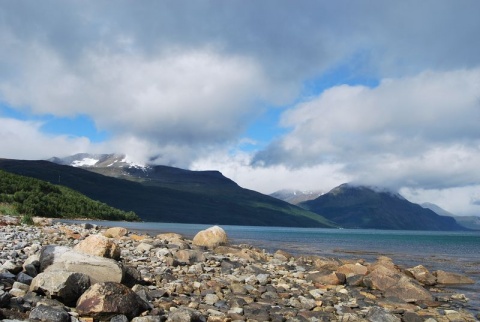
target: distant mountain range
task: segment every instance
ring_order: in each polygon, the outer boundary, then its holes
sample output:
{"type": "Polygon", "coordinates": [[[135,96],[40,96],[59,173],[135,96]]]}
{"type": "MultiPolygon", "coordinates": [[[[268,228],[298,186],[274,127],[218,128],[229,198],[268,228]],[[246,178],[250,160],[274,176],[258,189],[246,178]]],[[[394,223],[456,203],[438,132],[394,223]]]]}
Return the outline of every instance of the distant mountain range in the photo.
{"type": "Polygon", "coordinates": [[[138,164],[121,154],[79,154],[63,158],[52,158],[48,161],[29,161],[0,159],[0,169],[67,186],[92,198],[126,211],[135,211],[144,221],[269,226],[362,228],[383,229],[428,230],[465,230],[461,223],[471,230],[480,227],[480,218],[453,217],[437,206],[430,204],[421,206],[410,202],[397,193],[381,188],[343,184],[326,193],[316,191],[282,190],[268,196],[241,187],[217,171],[193,171],[166,166],[138,164]]]}
{"type": "Polygon", "coordinates": [[[82,193],[93,199],[126,211],[133,211],[145,221],[190,223],[302,227],[335,227],[332,223],[319,215],[288,203],[239,186],[233,181],[225,177],[219,171],[192,171],[166,166],[151,166],[136,164],[123,155],[103,155],[80,154],[65,158],[53,158],[48,161],[33,161],[0,159],[0,168],[6,171],[31,177],[66,186],[82,193]]]}
{"type": "Polygon", "coordinates": [[[315,199],[324,194],[324,192],[320,191],[305,191],[299,190],[283,189],[285,190],[280,190],[269,195],[271,196],[278,199],[288,202],[292,204],[297,205],[302,202],[315,199]]]}
{"type": "Polygon", "coordinates": [[[333,189],[329,192],[313,200],[303,202],[298,205],[319,214],[345,228],[386,229],[409,230],[441,230],[445,231],[462,230],[466,229],[458,224],[453,217],[441,216],[431,210],[410,202],[397,193],[380,188],[343,184],[333,189]]]}
{"type": "Polygon", "coordinates": [[[466,228],[476,230],[480,230],[480,217],[476,216],[457,216],[445,210],[437,205],[430,203],[422,203],[421,206],[432,210],[436,213],[442,216],[449,216],[454,218],[457,222],[457,223],[466,228]]]}

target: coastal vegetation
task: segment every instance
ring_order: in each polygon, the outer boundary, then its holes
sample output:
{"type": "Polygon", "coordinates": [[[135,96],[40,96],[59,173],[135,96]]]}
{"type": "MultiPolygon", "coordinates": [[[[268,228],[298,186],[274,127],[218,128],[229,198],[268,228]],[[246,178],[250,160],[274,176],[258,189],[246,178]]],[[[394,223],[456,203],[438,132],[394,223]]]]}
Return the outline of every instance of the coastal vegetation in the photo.
{"type": "Polygon", "coordinates": [[[90,199],[84,195],[69,188],[29,177],[13,174],[0,169],[0,213],[7,215],[22,216],[23,223],[31,223],[32,216],[38,216],[54,218],[85,218],[105,220],[118,220],[137,221],[141,219],[132,211],[125,211],[114,208],[104,203],[90,199]]]}

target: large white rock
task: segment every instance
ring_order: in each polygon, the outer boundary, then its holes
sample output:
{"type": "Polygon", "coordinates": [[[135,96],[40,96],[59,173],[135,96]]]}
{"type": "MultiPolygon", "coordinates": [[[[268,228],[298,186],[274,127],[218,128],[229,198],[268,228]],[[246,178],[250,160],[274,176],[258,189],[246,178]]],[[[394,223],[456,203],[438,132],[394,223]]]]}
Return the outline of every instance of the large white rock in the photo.
{"type": "Polygon", "coordinates": [[[55,259],[53,264],[48,267],[45,271],[65,271],[81,273],[88,275],[92,284],[100,282],[115,282],[120,283],[123,278],[123,270],[121,264],[112,259],[111,259],[82,253],[71,250],[62,254],[61,256],[55,259]]]}
{"type": "Polygon", "coordinates": [[[222,228],[218,226],[214,226],[205,230],[199,231],[195,236],[193,240],[193,244],[200,246],[204,246],[212,248],[222,245],[227,244],[228,240],[226,232],[222,228]]]}

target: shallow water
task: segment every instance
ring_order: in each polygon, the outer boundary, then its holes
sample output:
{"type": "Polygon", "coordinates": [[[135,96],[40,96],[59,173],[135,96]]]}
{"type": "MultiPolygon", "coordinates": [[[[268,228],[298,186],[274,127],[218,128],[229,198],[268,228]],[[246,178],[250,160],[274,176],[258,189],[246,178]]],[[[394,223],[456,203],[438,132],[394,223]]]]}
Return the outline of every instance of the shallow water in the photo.
{"type": "MultiPolygon", "coordinates": [[[[341,258],[360,258],[371,262],[381,255],[391,257],[395,263],[406,268],[422,264],[431,271],[439,269],[464,274],[475,280],[477,284],[451,288],[454,291],[465,294],[470,300],[468,305],[470,310],[476,313],[480,313],[480,232],[403,231],[348,229],[294,228],[278,227],[236,226],[222,225],[232,243],[237,244],[249,244],[267,251],[272,252],[281,249],[296,255],[302,254],[341,258]]],[[[144,232],[153,235],[165,232],[175,232],[191,239],[199,231],[212,225],[163,223],[144,222],[140,223],[97,221],[88,221],[95,224],[105,226],[122,226],[131,230],[144,232]]]]}

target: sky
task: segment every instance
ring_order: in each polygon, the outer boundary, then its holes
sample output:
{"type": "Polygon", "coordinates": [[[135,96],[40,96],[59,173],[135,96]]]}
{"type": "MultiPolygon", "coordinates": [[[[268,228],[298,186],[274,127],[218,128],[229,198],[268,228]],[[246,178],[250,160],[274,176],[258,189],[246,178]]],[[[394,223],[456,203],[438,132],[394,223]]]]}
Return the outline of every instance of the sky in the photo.
{"type": "Polygon", "coordinates": [[[100,153],[124,153],[137,162],[168,165],[195,170],[218,170],[244,187],[268,194],[281,189],[318,190],[325,192],[345,182],[383,187],[398,191],[410,201],[434,203],[457,215],[480,215],[480,18],[480,2],[476,0],[386,1],[382,0],[288,1],[283,0],[111,1],[45,0],[34,5],[29,0],[0,1],[0,157],[31,160],[66,156],[81,152],[100,153]]]}

